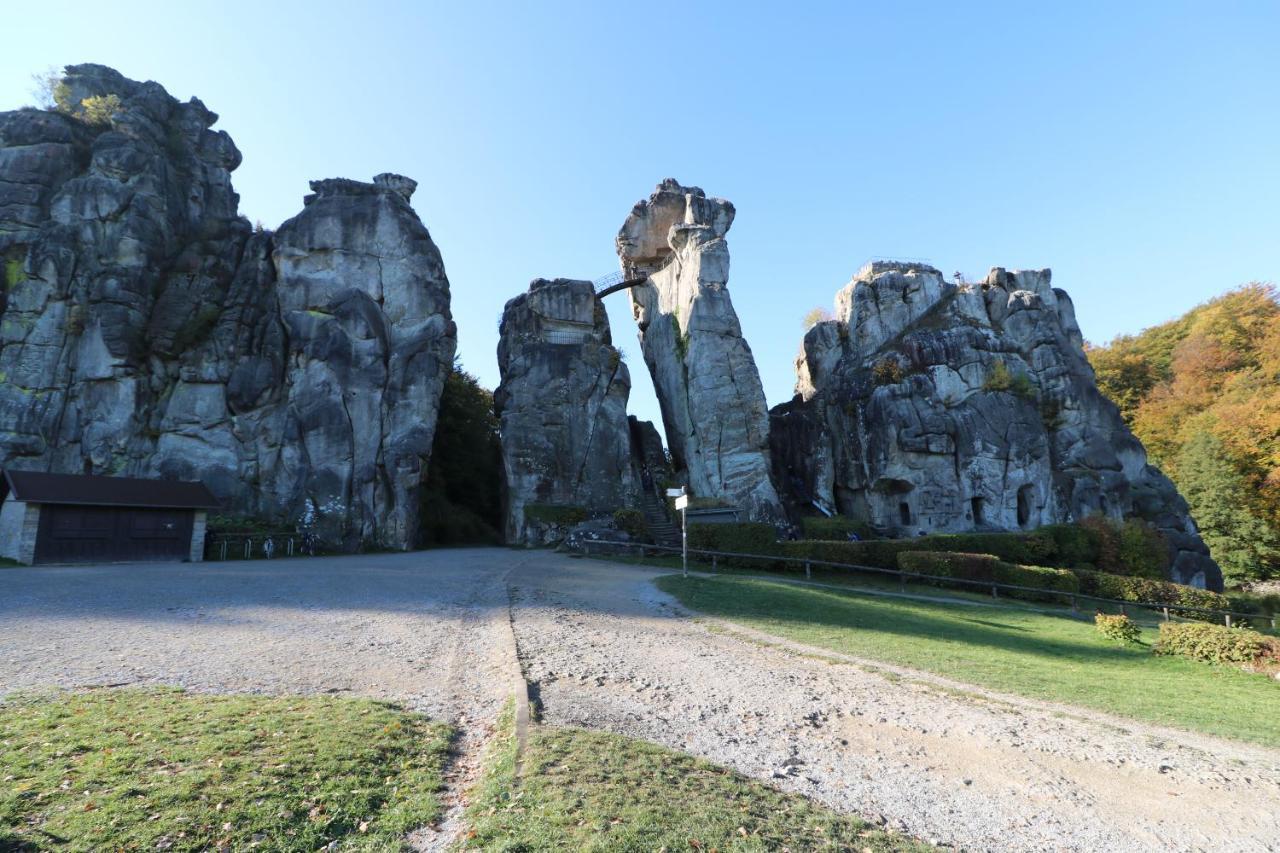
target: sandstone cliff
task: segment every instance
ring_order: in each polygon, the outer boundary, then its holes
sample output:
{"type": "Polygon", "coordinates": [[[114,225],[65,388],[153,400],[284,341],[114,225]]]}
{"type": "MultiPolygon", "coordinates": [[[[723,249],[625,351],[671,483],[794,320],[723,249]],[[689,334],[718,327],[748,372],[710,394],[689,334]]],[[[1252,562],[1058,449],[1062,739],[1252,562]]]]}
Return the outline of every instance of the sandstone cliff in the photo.
{"type": "Polygon", "coordinates": [[[815,504],[866,520],[892,535],[989,529],[1025,529],[1100,513],[1116,519],[1136,517],[1151,521],[1171,543],[1173,580],[1221,589],[1222,579],[1173,484],[1151,465],[1114,405],[1097,391],[1068,294],[1050,286],[1050,270],[1008,272],[995,268],[982,283],[947,283],[937,269],[917,264],[876,262],[861,270],[836,297],[836,320],[816,324],[805,336],[797,365],[796,398],[771,412],[773,449],[779,483],[796,504],[815,504]]]}
{"type": "Polygon", "coordinates": [[[456,346],[447,282],[439,252],[409,204],[413,181],[383,174],[371,184],[341,180],[318,181],[302,212],[275,233],[255,232],[238,211],[230,176],[241,156],[227,133],[210,129],[218,118],[196,99],[180,104],[154,82],[138,83],[100,65],[68,66],[61,97],[71,108],[88,98],[119,98],[115,114],[97,125],[58,110],[0,112],[0,254],[5,262],[5,295],[0,307],[0,465],[42,470],[203,479],[233,512],[306,525],[331,542],[351,548],[362,543],[401,548],[416,544],[417,491],[430,451],[440,392],[456,346]]]}
{"type": "Polygon", "coordinates": [[[647,199],[636,204],[617,237],[617,250],[624,270],[631,276],[648,275],[647,282],[630,290],[645,361],[652,376],[672,457],[677,468],[684,472],[694,496],[723,499],[744,509],[752,519],[781,520],[781,505],[771,478],[768,409],[752,352],[744,338],[728,292],[729,254],[725,237],[734,219],[734,205],[722,199],[708,198],[702,190],[667,179],[647,199]]]}
{"type": "Polygon", "coordinates": [[[500,419],[505,482],[506,538],[510,544],[542,544],[555,535],[553,526],[526,509],[531,505],[580,508],[590,513],[606,514],[638,503],[640,486],[633,468],[631,434],[626,410],[630,389],[629,371],[611,342],[608,317],[590,281],[537,279],[525,293],[507,302],[501,320],[498,354],[501,383],[495,394],[495,407],[500,419]]]}

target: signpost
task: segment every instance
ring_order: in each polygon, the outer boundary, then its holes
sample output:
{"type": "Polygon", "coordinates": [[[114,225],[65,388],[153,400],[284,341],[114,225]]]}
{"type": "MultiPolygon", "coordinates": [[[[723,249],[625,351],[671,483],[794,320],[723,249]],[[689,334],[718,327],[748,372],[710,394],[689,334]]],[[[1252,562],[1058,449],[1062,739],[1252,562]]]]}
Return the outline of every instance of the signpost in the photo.
{"type": "Polygon", "coordinates": [[[667,496],[675,498],[675,508],[679,510],[681,514],[682,552],[682,569],[684,578],[688,578],[687,551],[687,510],[689,499],[683,487],[667,490],[667,496]]]}

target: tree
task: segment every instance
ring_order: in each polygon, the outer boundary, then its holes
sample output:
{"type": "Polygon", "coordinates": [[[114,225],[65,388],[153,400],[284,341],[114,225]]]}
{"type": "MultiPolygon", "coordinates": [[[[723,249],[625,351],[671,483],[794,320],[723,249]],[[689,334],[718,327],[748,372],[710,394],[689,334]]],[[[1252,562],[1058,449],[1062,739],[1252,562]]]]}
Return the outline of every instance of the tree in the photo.
{"type": "Polygon", "coordinates": [[[822,322],[830,321],[834,319],[833,314],[829,310],[819,306],[812,309],[804,315],[803,321],[803,327],[807,331],[822,322]]]}
{"type": "Polygon", "coordinates": [[[500,541],[498,530],[501,524],[501,454],[492,394],[456,360],[445,381],[432,451],[420,501],[422,544],[492,543],[500,541]]]}
{"type": "Polygon", "coordinates": [[[109,125],[122,107],[121,99],[116,94],[109,94],[104,96],[91,96],[82,100],[80,107],[74,114],[87,123],[93,125],[109,125]]]}
{"type": "Polygon", "coordinates": [[[1280,533],[1263,519],[1254,514],[1248,503],[1249,485],[1228,459],[1221,441],[1210,432],[1198,432],[1183,446],[1178,459],[1179,486],[1200,529],[1201,535],[1230,585],[1270,577],[1280,569],[1280,533]]]}

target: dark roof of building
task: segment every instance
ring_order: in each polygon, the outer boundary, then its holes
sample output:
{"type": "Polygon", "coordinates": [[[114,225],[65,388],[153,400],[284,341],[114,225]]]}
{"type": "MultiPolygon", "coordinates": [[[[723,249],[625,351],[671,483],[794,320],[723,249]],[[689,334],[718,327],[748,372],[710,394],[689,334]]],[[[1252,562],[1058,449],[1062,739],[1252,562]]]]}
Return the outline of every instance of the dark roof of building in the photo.
{"type": "Polygon", "coordinates": [[[220,503],[203,483],[167,480],[62,474],[6,469],[0,499],[6,491],[15,500],[38,503],[181,509],[219,509],[220,503]]]}

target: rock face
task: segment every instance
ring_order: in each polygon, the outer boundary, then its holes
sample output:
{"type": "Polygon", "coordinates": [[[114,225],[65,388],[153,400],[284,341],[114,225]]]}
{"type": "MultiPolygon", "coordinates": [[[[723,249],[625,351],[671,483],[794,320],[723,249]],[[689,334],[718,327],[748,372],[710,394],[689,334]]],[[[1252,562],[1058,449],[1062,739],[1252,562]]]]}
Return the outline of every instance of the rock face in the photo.
{"type": "Polygon", "coordinates": [[[797,362],[797,397],[771,412],[773,449],[778,480],[795,504],[814,503],[859,518],[892,535],[994,529],[1026,529],[1100,513],[1115,519],[1137,517],[1151,521],[1171,542],[1173,580],[1221,589],[1222,579],[1173,484],[1147,461],[1144,449],[1123,422],[1116,407],[1097,390],[1068,295],[1050,285],[1050,270],[1012,271],[994,268],[982,283],[958,285],[945,281],[939,271],[925,265],[877,262],[864,267],[836,297],[836,320],[816,324],[806,335],[797,362]]]}
{"type": "Polygon", "coordinates": [[[640,488],[633,466],[630,432],[626,408],[630,390],[630,374],[617,349],[612,346],[608,318],[589,281],[537,279],[525,293],[507,302],[501,320],[498,353],[501,383],[494,396],[500,423],[505,482],[506,536],[509,544],[543,544],[561,524],[549,516],[526,512],[530,504],[561,508],[579,508],[589,513],[604,513],[637,503],[640,488]]]}
{"type": "Polygon", "coordinates": [[[667,179],[647,200],[636,204],[617,237],[617,250],[628,277],[648,275],[648,282],[630,290],[646,365],[652,375],[674,464],[685,475],[694,496],[724,499],[744,509],[752,519],[781,520],[782,508],[771,478],[768,409],[751,350],[744,338],[727,289],[729,254],[725,236],[734,219],[734,207],[727,200],[708,198],[702,190],[667,179]]]}
{"type": "Polygon", "coordinates": [[[197,100],[180,104],[155,82],[137,83],[99,65],[69,66],[64,83],[69,103],[115,94],[121,107],[108,123],[94,126],[63,112],[26,109],[0,114],[0,253],[6,262],[0,338],[0,465],[41,470],[202,479],[232,511],[285,523],[302,522],[328,541],[351,548],[362,543],[401,548],[415,544],[416,492],[430,451],[441,389],[456,344],[441,256],[409,204],[413,181],[383,174],[371,184],[340,180],[314,182],[303,212],[273,233],[254,230],[239,213],[230,177],[241,157],[227,133],[210,129],[218,117],[197,100]]]}

